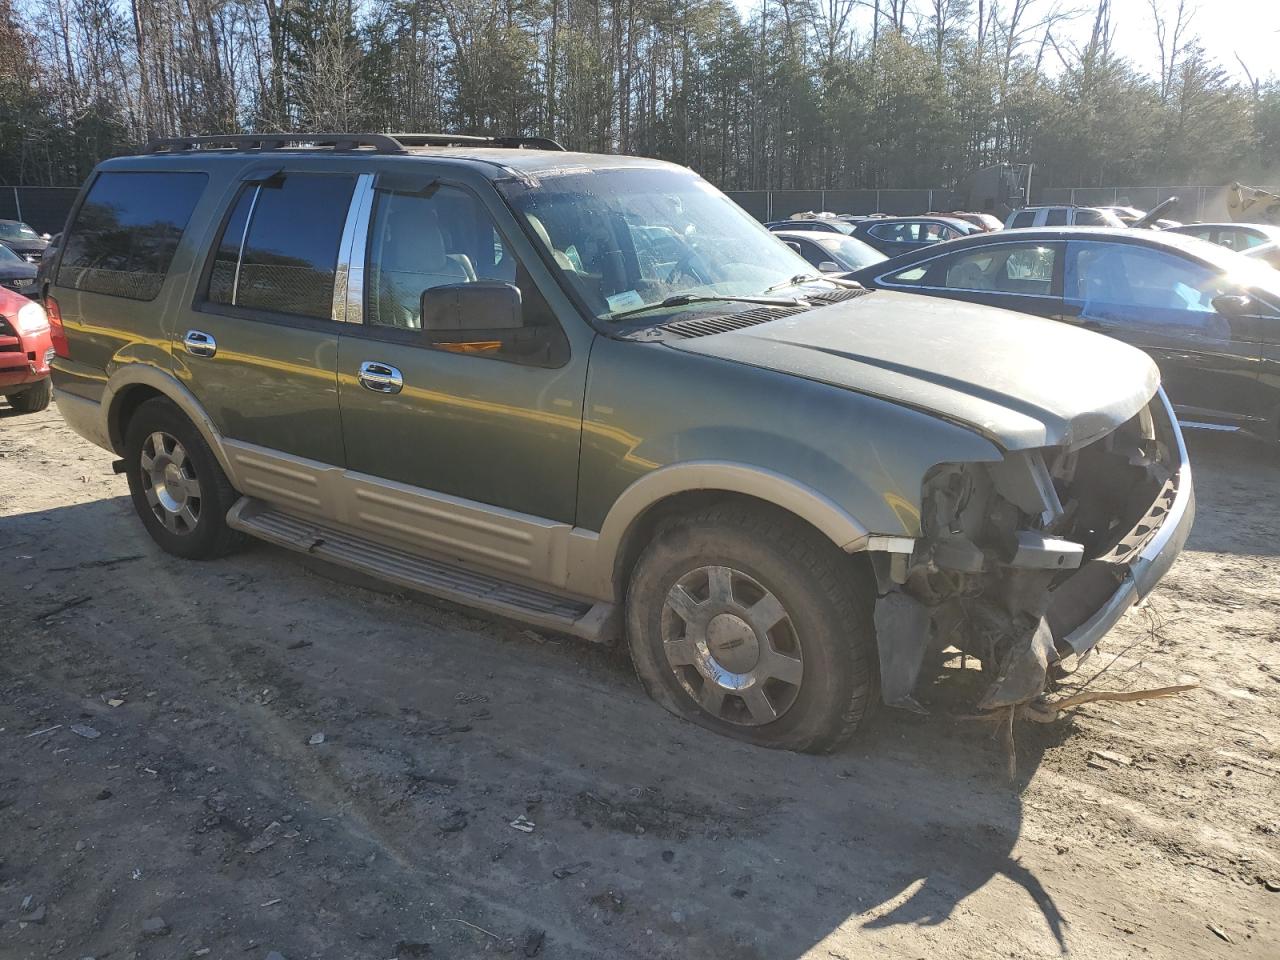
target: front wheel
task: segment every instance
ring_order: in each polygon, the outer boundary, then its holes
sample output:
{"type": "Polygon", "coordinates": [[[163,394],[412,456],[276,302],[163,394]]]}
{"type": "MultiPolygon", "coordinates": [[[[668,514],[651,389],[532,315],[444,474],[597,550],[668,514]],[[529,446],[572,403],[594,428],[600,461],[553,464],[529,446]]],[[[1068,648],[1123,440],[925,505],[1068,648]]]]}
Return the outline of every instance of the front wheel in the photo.
{"type": "Polygon", "coordinates": [[[29,414],[43,411],[49,406],[52,396],[51,381],[47,378],[20,392],[7,397],[8,401],[15,412],[22,414],[29,414]]]}
{"type": "Polygon", "coordinates": [[[191,421],[170,400],[158,398],[144,402],[129,420],[125,441],[126,472],[133,504],[149,534],[167,552],[189,559],[208,559],[226,554],[239,542],[239,534],[227,526],[225,516],[238,497],[205,440],[191,421]]]}
{"type": "Polygon", "coordinates": [[[877,680],[872,614],[874,595],[850,558],[810,527],[776,510],[728,503],[667,522],[639,558],[627,594],[628,644],[638,674],[651,696],[669,710],[716,732],[763,746],[809,752],[829,752],[848,740],[876,700],[877,680]]]}

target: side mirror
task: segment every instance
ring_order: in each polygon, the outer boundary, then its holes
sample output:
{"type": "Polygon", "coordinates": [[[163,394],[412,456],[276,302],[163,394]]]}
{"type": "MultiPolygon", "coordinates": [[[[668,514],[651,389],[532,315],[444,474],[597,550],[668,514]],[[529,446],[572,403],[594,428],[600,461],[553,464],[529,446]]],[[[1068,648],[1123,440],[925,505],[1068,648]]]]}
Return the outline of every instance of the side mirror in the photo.
{"type": "Polygon", "coordinates": [[[827,260],[820,263],[819,262],[818,269],[821,273],[836,273],[845,272],[843,268],[838,264],[836,262],[827,260]]]}
{"type": "Polygon", "coordinates": [[[1219,295],[1210,302],[1215,311],[1225,317],[1234,318],[1248,315],[1254,308],[1254,301],[1250,297],[1242,295],[1219,295]]]}
{"type": "Polygon", "coordinates": [[[512,284],[495,281],[480,281],[472,283],[455,283],[428,288],[421,293],[420,304],[423,331],[429,333],[472,333],[495,334],[520,329],[523,325],[521,290],[512,284]]]}
{"type": "Polygon", "coordinates": [[[788,247],[797,254],[802,254],[802,249],[799,242],[788,240],[782,242],[788,247]]]}
{"type": "Polygon", "coordinates": [[[48,232],[41,234],[41,238],[46,241],[51,241],[52,237],[48,232]]]}

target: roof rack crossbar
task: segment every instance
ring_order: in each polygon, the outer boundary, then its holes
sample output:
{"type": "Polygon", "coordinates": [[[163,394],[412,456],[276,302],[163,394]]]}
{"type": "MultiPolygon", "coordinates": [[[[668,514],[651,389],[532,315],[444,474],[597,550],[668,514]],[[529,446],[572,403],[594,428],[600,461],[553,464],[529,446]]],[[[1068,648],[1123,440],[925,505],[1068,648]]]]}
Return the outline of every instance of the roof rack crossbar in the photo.
{"type": "Polygon", "coordinates": [[[143,153],[180,153],[206,149],[227,148],[244,151],[264,151],[297,146],[329,147],[336,151],[348,151],[370,146],[377,154],[404,154],[409,147],[430,146],[487,146],[511,149],[523,148],[564,151],[564,147],[554,139],[534,136],[484,136],[438,133],[400,133],[392,134],[362,133],[340,134],[275,133],[257,134],[209,135],[152,139],[143,149],[143,153]]]}
{"type": "Polygon", "coordinates": [[[533,136],[488,136],[440,133],[394,133],[388,135],[407,147],[428,146],[487,146],[511,149],[523,148],[564,151],[565,147],[552,138],[533,136]]]}

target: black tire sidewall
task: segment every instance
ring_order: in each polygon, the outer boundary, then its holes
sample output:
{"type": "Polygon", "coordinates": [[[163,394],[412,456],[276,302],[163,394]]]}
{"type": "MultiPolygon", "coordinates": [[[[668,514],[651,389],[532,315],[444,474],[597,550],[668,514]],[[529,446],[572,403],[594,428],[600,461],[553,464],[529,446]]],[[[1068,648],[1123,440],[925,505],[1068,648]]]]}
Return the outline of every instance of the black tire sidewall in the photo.
{"type": "Polygon", "coordinates": [[[45,379],[19,392],[8,395],[7,399],[14,410],[19,413],[24,414],[36,413],[47,409],[52,399],[51,380],[45,379]]]}
{"type": "Polygon", "coordinates": [[[717,733],[763,746],[804,751],[825,750],[840,740],[843,729],[857,724],[861,716],[848,715],[859,685],[866,687],[862,703],[870,700],[874,683],[866,642],[870,634],[870,610],[860,610],[854,620],[865,614],[866,622],[850,622],[840,603],[807,577],[804,568],[789,551],[736,526],[695,522],[666,527],[645,550],[634,569],[627,596],[627,639],[637,673],[651,696],[669,710],[717,733]],[[671,670],[662,647],[661,618],[666,595],[678,579],[699,566],[727,565],[751,577],[775,595],[791,617],[805,664],[802,684],[794,704],[774,722],[759,726],[737,725],[710,715],[694,702],[671,670]]]}
{"type": "Polygon", "coordinates": [[[135,412],[128,425],[125,442],[126,475],[134,507],[151,537],[167,552],[188,559],[205,559],[220,555],[226,529],[225,517],[232,504],[224,493],[228,486],[221,468],[205,440],[191,421],[170,401],[157,399],[147,401],[135,412]],[[201,491],[200,515],[194,530],[186,534],[174,534],[156,517],[147,501],[141,477],[141,450],[146,437],[156,431],[168,433],[181,443],[192,463],[201,491]]]}

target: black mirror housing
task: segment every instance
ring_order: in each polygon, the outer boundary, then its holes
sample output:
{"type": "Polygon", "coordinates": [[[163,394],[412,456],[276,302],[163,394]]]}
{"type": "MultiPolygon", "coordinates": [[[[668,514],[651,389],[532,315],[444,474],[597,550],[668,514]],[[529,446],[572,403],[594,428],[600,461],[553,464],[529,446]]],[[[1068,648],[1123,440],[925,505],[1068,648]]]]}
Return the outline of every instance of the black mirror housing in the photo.
{"type": "Polygon", "coordinates": [[[436,286],[423,291],[420,298],[421,321],[423,332],[461,333],[466,332],[493,333],[520,329],[523,325],[522,294],[515,285],[499,281],[479,281],[471,283],[459,283],[436,286]]]}
{"type": "Polygon", "coordinates": [[[1221,315],[1230,318],[1248,315],[1254,306],[1253,300],[1248,296],[1240,295],[1220,295],[1212,299],[1211,304],[1215,311],[1221,315]]]}

